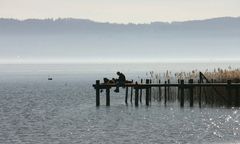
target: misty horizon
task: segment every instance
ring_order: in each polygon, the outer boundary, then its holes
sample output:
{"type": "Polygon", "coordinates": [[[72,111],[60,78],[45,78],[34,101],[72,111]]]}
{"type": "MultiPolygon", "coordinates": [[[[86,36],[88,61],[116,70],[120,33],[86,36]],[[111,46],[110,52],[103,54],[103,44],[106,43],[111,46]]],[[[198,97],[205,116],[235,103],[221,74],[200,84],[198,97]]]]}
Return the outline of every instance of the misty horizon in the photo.
{"type": "Polygon", "coordinates": [[[197,62],[201,61],[206,62],[210,62],[239,61],[240,31],[240,17],[224,17],[212,19],[167,23],[165,22],[153,22],[149,24],[127,24],[105,23],[95,22],[90,20],[84,19],[38,19],[19,20],[13,19],[6,19],[0,18],[0,46],[1,54],[0,63],[4,64],[13,63],[105,63],[118,62],[122,63],[127,62],[179,62],[197,62]]]}
{"type": "Polygon", "coordinates": [[[50,20],[51,21],[68,20],[79,20],[92,22],[97,23],[109,24],[126,25],[142,25],[155,23],[159,23],[172,24],[177,23],[194,22],[205,21],[219,19],[237,18],[240,18],[240,14],[239,16],[226,16],[218,17],[200,18],[189,19],[179,20],[175,20],[173,19],[168,21],[160,20],[162,19],[156,20],[145,22],[134,22],[130,21],[126,22],[119,22],[105,21],[101,21],[89,18],[85,18],[69,17],[50,17],[40,18],[32,17],[26,18],[8,17],[0,17],[0,20],[11,20],[23,22],[24,21],[46,21],[50,20]]]}

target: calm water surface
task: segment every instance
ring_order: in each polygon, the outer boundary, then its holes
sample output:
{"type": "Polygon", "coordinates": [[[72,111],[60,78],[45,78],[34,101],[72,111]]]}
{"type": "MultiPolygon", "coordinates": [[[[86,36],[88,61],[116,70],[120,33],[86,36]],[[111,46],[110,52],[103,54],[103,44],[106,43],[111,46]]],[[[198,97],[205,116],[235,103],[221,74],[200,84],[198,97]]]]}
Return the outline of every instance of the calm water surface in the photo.
{"type": "MultiPolygon", "coordinates": [[[[166,107],[154,101],[151,106],[147,107],[143,104],[136,108],[130,104],[127,107],[124,103],[124,93],[115,94],[111,91],[111,107],[104,106],[105,102],[105,94],[103,93],[101,99],[101,107],[95,108],[95,92],[92,85],[97,78],[101,79],[104,76],[112,77],[105,73],[97,73],[65,74],[47,70],[46,71],[32,74],[26,72],[18,74],[9,71],[1,74],[0,91],[0,143],[5,144],[52,144],[105,143],[170,143],[240,143],[240,109],[236,108],[205,108],[199,109],[198,107],[192,108],[186,107],[181,109],[178,104],[170,104],[166,107]],[[47,81],[48,75],[54,76],[53,81],[47,81]]],[[[137,75],[129,73],[132,78],[137,75]]]]}

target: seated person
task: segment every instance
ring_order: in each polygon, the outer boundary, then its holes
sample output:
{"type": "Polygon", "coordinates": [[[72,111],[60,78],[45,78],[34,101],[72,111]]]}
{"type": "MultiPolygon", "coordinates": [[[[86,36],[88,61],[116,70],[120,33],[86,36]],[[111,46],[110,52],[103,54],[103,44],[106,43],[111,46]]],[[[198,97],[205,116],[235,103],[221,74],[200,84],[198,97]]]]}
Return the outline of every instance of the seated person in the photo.
{"type": "Polygon", "coordinates": [[[126,78],[124,74],[120,72],[117,72],[118,77],[119,76],[117,80],[116,78],[116,89],[114,91],[118,93],[119,91],[119,87],[122,86],[124,87],[126,80],[126,78]]]}

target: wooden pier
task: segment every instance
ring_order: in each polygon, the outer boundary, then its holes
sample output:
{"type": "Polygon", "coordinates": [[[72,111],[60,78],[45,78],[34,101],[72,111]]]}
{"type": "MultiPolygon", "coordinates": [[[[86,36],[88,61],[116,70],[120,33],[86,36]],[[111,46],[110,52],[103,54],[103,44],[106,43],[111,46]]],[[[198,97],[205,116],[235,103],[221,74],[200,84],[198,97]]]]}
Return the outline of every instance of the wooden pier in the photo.
{"type": "MultiPolygon", "coordinates": [[[[158,83],[151,83],[151,79],[146,79],[144,84],[142,79],[141,82],[127,83],[123,86],[126,90],[125,103],[128,104],[128,92],[131,88],[130,102],[132,103],[133,97],[133,90],[135,95],[134,102],[135,106],[139,106],[139,102],[142,103],[142,98],[145,94],[145,102],[146,106],[150,106],[153,96],[153,92],[157,90],[158,95],[154,97],[154,100],[163,101],[166,106],[168,104],[166,103],[172,99],[176,99],[180,102],[180,106],[183,108],[187,100],[191,108],[197,103],[201,108],[203,103],[206,104],[219,105],[239,107],[240,105],[240,100],[239,93],[240,83],[234,83],[230,80],[227,81],[227,83],[213,83],[215,82],[201,83],[202,79],[194,83],[193,78],[187,81],[182,80],[178,80],[178,83],[170,83],[170,80],[163,82],[162,84],[160,79],[158,83]],[[206,94],[209,92],[211,94],[206,94]]],[[[100,83],[100,80],[97,80],[93,86],[96,91],[96,106],[100,106],[100,90],[106,90],[106,106],[110,106],[110,89],[117,86],[116,84],[106,83],[100,83]]]]}

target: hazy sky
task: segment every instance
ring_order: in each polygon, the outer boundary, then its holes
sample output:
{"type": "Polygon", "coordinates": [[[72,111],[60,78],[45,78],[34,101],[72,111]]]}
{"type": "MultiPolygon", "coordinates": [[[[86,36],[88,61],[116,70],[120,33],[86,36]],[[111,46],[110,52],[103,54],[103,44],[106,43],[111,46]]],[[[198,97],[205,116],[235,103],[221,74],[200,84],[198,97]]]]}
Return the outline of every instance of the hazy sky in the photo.
{"type": "Polygon", "coordinates": [[[20,19],[33,18],[64,18],[66,17],[91,19],[96,21],[109,22],[126,23],[130,22],[137,23],[147,23],[153,21],[180,21],[196,19],[201,19],[217,17],[232,16],[240,16],[240,0],[0,0],[0,17],[5,18],[16,18],[20,19]]]}

